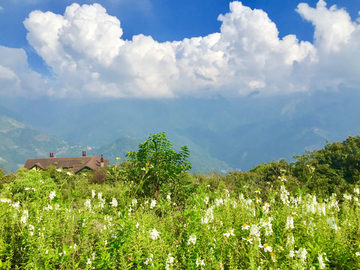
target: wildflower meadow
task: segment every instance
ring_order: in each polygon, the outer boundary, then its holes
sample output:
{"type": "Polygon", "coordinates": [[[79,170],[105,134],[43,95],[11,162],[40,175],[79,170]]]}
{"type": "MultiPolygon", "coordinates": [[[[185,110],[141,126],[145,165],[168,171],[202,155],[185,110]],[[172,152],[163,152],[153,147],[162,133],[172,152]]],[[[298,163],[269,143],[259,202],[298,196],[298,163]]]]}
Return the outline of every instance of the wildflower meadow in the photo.
{"type": "Polygon", "coordinates": [[[282,161],[263,164],[250,172],[231,172],[224,176],[216,173],[205,175],[187,173],[190,164],[186,163],[187,149],[183,148],[181,153],[169,150],[170,145],[164,136],[149,136],[149,140],[140,147],[141,151],[129,154],[131,162],[118,163],[96,173],[90,171],[74,174],[68,170],[53,167],[43,171],[20,169],[15,175],[1,175],[0,232],[0,269],[360,269],[360,192],[356,182],[346,184],[339,188],[320,190],[321,185],[315,185],[317,177],[321,180],[319,167],[309,159],[304,163],[304,158],[298,158],[300,163],[292,164],[282,161]],[[306,182],[299,175],[300,168],[312,168],[308,170],[301,170],[306,182]],[[163,148],[152,149],[151,141],[158,142],[153,144],[163,148]]]}

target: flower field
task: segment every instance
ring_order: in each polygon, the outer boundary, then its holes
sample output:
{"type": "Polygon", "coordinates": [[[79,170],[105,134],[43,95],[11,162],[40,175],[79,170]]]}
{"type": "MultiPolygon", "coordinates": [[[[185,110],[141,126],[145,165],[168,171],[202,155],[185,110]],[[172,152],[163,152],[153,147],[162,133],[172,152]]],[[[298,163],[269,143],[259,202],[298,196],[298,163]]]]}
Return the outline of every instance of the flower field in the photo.
{"type": "Polygon", "coordinates": [[[97,184],[90,181],[90,174],[74,175],[66,170],[54,170],[46,172],[20,170],[1,184],[0,223],[0,269],[7,269],[360,269],[360,212],[359,189],[356,185],[348,192],[321,198],[299,188],[294,188],[297,184],[296,180],[285,172],[274,181],[252,181],[242,176],[247,173],[233,173],[226,176],[214,175],[189,175],[191,191],[182,201],[170,193],[160,193],[153,196],[138,196],[136,183],[123,179],[110,183],[97,184]]]}

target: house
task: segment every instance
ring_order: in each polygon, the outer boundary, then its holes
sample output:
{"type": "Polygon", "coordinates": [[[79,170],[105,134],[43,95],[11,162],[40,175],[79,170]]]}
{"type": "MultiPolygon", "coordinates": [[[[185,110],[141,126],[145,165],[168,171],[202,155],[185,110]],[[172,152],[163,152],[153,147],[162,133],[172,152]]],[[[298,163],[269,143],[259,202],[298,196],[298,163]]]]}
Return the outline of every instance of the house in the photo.
{"type": "Polygon", "coordinates": [[[109,165],[109,160],[103,158],[103,153],[100,157],[96,155],[92,156],[86,156],[86,151],[82,151],[82,157],[54,157],[53,153],[50,153],[50,158],[41,158],[27,159],[25,163],[24,168],[29,170],[33,169],[37,169],[46,170],[48,166],[54,165],[58,168],[71,169],[75,173],[87,168],[93,170],[109,165]]]}

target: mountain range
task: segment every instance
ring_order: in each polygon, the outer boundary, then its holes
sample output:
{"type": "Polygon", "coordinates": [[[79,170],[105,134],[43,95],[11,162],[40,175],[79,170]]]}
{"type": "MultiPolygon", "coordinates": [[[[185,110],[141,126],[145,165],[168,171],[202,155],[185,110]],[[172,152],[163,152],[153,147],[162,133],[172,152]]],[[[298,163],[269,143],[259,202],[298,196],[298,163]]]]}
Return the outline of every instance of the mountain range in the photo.
{"type": "MultiPolygon", "coordinates": [[[[22,164],[20,159],[9,158],[10,152],[15,150],[14,145],[24,150],[23,158],[33,157],[43,152],[39,150],[29,150],[31,145],[47,153],[52,149],[67,149],[60,152],[51,150],[59,155],[80,155],[82,150],[89,149],[88,154],[103,154],[114,164],[116,156],[124,158],[127,151],[136,151],[139,143],[144,141],[149,134],[165,132],[177,151],[181,145],[188,145],[191,152],[191,161],[195,172],[242,170],[246,171],[261,163],[284,158],[291,162],[293,155],[300,155],[307,151],[323,148],[327,140],[332,141],[343,141],[350,135],[356,136],[360,133],[359,118],[360,92],[342,86],[337,91],[318,91],[310,93],[300,93],[278,96],[259,96],[257,91],[246,97],[226,98],[219,95],[203,98],[186,97],[169,99],[89,99],[75,100],[71,99],[54,99],[42,97],[31,99],[6,97],[0,100],[0,114],[4,120],[0,123],[0,133],[6,140],[1,139],[0,145],[2,164],[22,164]],[[6,132],[1,132],[9,126],[13,126],[6,132]],[[52,138],[48,141],[41,138],[52,138]]],[[[7,167],[15,170],[13,165],[7,167]]]]}

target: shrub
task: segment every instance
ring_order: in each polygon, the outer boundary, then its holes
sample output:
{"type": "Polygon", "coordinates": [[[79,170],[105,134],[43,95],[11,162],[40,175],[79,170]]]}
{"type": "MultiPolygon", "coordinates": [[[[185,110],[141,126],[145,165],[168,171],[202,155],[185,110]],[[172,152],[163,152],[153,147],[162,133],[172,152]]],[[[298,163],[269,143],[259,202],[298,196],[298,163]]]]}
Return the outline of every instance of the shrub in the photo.
{"type": "Polygon", "coordinates": [[[171,148],[172,145],[170,141],[166,139],[165,133],[158,134],[150,134],[147,140],[139,145],[139,152],[128,152],[127,155],[128,160],[132,165],[129,171],[130,178],[133,179],[138,186],[138,192],[144,195],[148,196],[155,195],[156,199],[160,191],[164,193],[173,192],[177,194],[181,193],[179,187],[185,188],[188,184],[186,171],[190,170],[192,166],[187,160],[190,154],[190,152],[186,146],[182,146],[180,152],[178,153],[171,148]]]}

